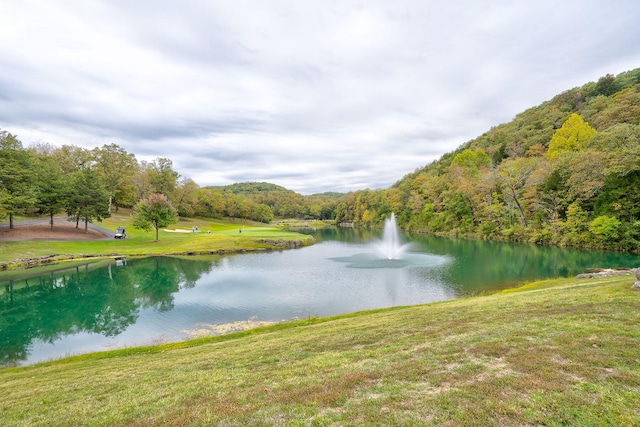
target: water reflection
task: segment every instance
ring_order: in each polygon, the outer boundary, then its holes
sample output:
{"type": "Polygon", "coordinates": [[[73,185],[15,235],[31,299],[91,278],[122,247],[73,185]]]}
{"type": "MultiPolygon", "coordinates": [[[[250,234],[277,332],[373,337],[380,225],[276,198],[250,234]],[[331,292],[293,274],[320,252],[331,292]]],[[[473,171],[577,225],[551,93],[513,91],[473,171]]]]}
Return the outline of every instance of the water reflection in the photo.
{"type": "Polygon", "coordinates": [[[595,251],[524,244],[503,243],[490,241],[463,239],[453,239],[430,236],[413,236],[412,243],[418,247],[435,255],[445,255],[450,257],[452,261],[450,266],[442,272],[442,279],[453,286],[457,291],[469,294],[488,291],[498,288],[506,288],[525,282],[555,277],[570,277],[584,272],[589,268],[603,268],[636,267],[640,265],[640,256],[626,253],[595,251]]]}
{"type": "Polygon", "coordinates": [[[26,364],[67,355],[119,347],[185,339],[201,325],[234,323],[256,317],[265,322],[312,316],[324,316],[383,307],[424,303],[506,288],[518,283],[544,278],[575,275],[590,267],[636,267],[640,265],[640,257],[627,254],[587,251],[426,236],[403,236],[412,243],[412,250],[400,260],[387,261],[368,250],[370,242],[380,237],[377,232],[332,229],[315,233],[318,244],[300,249],[281,252],[205,257],[156,257],[129,260],[126,265],[117,266],[113,260],[95,263],[35,276],[26,276],[0,283],[0,365],[26,364]]]}
{"type": "Polygon", "coordinates": [[[430,267],[438,267],[447,263],[450,259],[445,256],[436,256],[428,254],[418,253],[404,253],[401,258],[392,259],[382,258],[377,253],[358,253],[344,257],[332,257],[331,260],[344,263],[350,267],[354,268],[373,269],[401,269],[409,266],[430,267]]]}
{"type": "Polygon", "coordinates": [[[215,263],[187,261],[175,258],[158,257],[136,260],[125,267],[116,267],[115,261],[88,264],[33,277],[10,280],[1,284],[4,291],[0,295],[0,365],[8,365],[28,358],[28,348],[32,342],[53,343],[63,337],[80,333],[95,334],[105,337],[116,337],[138,320],[140,310],[148,308],[165,313],[173,308],[174,293],[181,288],[193,287],[202,273],[211,269],[215,263]]]}

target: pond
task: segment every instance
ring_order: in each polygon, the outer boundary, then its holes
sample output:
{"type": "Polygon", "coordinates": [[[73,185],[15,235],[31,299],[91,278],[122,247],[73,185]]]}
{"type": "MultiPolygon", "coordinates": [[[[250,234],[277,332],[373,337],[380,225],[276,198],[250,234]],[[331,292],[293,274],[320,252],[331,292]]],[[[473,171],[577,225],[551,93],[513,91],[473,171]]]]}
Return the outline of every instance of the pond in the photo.
{"type": "Polygon", "coordinates": [[[48,273],[0,282],[0,366],[20,366],[71,355],[117,348],[180,340],[219,330],[221,325],[247,321],[276,322],[314,316],[321,317],[383,307],[420,304],[501,290],[535,279],[572,276],[592,267],[635,267],[640,265],[640,257],[628,254],[566,249],[425,236],[402,236],[410,245],[401,258],[391,261],[381,258],[372,242],[379,241],[380,233],[341,229],[327,229],[313,233],[319,243],[302,249],[205,257],[153,257],[127,260],[126,263],[107,260],[48,273]]]}

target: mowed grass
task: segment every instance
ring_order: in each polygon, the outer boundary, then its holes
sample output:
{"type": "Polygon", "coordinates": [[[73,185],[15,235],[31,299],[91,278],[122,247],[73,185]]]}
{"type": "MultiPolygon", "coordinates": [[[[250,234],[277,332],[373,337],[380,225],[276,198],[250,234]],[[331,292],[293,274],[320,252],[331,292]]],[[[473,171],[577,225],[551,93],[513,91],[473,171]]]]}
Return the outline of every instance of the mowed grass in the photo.
{"type": "Polygon", "coordinates": [[[221,250],[232,251],[242,249],[248,249],[271,246],[255,241],[260,239],[279,240],[307,240],[308,236],[257,223],[245,221],[219,220],[192,218],[183,218],[177,223],[165,228],[171,230],[179,229],[190,230],[197,225],[199,233],[187,233],[169,232],[162,228],[159,232],[159,240],[155,241],[155,230],[147,232],[133,228],[131,215],[126,214],[115,214],[97,225],[113,231],[120,225],[126,226],[128,238],[124,239],[113,239],[90,241],[0,241],[0,262],[57,254],[108,255],[114,254],[133,255],[174,253],[190,251],[221,250]]]}
{"type": "Polygon", "coordinates": [[[165,345],[92,354],[25,368],[0,370],[0,418],[5,426],[99,425],[122,426],[476,426],[640,426],[640,292],[631,289],[632,277],[616,277],[603,279],[564,279],[526,286],[517,291],[425,305],[374,311],[267,327],[226,336],[165,345]]]}

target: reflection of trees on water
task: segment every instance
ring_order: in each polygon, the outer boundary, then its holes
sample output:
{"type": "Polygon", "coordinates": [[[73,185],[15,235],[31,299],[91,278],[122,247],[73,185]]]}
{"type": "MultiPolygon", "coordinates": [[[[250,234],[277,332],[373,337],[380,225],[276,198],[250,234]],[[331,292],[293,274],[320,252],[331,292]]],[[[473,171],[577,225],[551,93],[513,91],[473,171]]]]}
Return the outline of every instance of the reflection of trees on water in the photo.
{"type": "Polygon", "coordinates": [[[382,230],[363,228],[361,228],[326,227],[318,230],[308,229],[295,230],[300,233],[313,235],[317,242],[330,241],[337,241],[353,243],[366,243],[381,238],[382,230]]]}
{"type": "Polygon", "coordinates": [[[430,236],[414,236],[413,241],[426,251],[434,254],[452,256],[453,263],[445,265],[442,269],[433,273],[440,275],[445,283],[450,283],[463,294],[482,293],[486,288],[495,289],[495,284],[502,284],[507,288],[519,283],[550,277],[570,277],[583,272],[592,267],[608,268],[621,267],[635,267],[631,264],[639,259],[626,253],[607,252],[555,247],[466,239],[453,239],[430,236]]]}
{"type": "Polygon", "coordinates": [[[212,261],[193,260],[165,257],[152,257],[128,261],[126,266],[116,267],[114,262],[100,265],[84,265],[69,269],[2,283],[0,290],[0,365],[8,365],[27,358],[29,345],[36,339],[51,343],[62,337],[82,332],[95,333],[107,336],[117,336],[138,319],[140,309],[152,308],[161,312],[173,309],[174,294],[182,287],[193,287],[202,274],[210,271],[214,265],[212,261]]]}

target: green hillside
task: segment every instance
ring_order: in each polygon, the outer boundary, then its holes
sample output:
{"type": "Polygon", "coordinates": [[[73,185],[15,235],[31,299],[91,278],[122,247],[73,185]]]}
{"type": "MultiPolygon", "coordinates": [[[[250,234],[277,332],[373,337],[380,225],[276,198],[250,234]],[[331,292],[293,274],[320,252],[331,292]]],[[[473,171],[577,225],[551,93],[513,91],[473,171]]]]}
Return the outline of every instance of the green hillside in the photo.
{"type": "Polygon", "coordinates": [[[391,211],[395,212],[400,224],[407,230],[449,235],[462,235],[492,239],[631,251],[637,250],[640,239],[640,68],[616,76],[608,75],[598,80],[567,91],[540,105],[518,115],[510,122],[496,126],[477,138],[442,156],[439,160],[409,174],[387,190],[362,190],[345,196],[335,210],[337,221],[350,220],[360,226],[379,226],[391,211]]]}
{"type": "Polygon", "coordinates": [[[305,196],[275,184],[264,182],[243,182],[224,186],[206,187],[210,190],[225,194],[230,193],[242,199],[250,201],[255,204],[267,206],[276,217],[281,218],[333,219],[335,207],[338,199],[344,195],[343,193],[327,192],[305,196]]]}
{"type": "Polygon", "coordinates": [[[264,182],[242,182],[240,183],[236,183],[224,186],[212,186],[206,187],[214,190],[227,191],[237,194],[245,194],[250,195],[275,192],[294,193],[292,190],[289,190],[284,187],[275,184],[264,182]]]}

